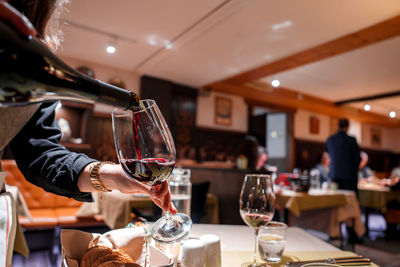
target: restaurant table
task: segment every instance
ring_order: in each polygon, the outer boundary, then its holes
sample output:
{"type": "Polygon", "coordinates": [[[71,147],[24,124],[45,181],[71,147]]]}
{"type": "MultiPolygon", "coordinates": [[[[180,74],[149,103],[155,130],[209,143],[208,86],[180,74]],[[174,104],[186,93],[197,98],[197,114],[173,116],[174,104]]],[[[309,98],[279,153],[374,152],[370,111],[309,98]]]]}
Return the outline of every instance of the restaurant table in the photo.
{"type": "Polygon", "coordinates": [[[360,206],[364,208],[365,218],[365,225],[367,235],[369,230],[369,214],[372,210],[376,210],[383,215],[387,212],[387,202],[393,200],[400,200],[400,190],[392,190],[388,187],[374,183],[359,182],[358,185],[359,192],[358,193],[360,206]]]}
{"type": "Polygon", "coordinates": [[[306,228],[317,230],[327,233],[332,238],[341,238],[340,227],[341,223],[345,222],[353,226],[357,234],[361,237],[365,232],[365,228],[362,223],[360,210],[357,198],[354,192],[343,190],[331,191],[311,189],[306,193],[301,193],[288,190],[284,190],[280,193],[276,195],[276,204],[282,216],[286,210],[285,222],[290,226],[300,226],[306,228]]]}
{"type": "Polygon", "coordinates": [[[111,229],[115,229],[122,228],[132,221],[132,208],[143,211],[146,210],[151,213],[153,208],[153,203],[150,198],[146,195],[132,194],[123,194],[116,190],[107,193],[103,193],[101,198],[97,192],[93,193],[92,194],[95,201],[92,203],[83,203],[82,207],[78,213],[81,214],[85,214],[91,209],[93,213],[97,213],[102,215],[105,224],[111,229]]]}
{"type": "Polygon", "coordinates": [[[393,200],[400,200],[400,191],[397,190],[393,191],[388,187],[381,185],[373,183],[358,183],[359,194],[359,198],[360,206],[378,210],[383,214],[387,212],[387,202],[393,200]]]}
{"type": "MultiPolygon", "coordinates": [[[[133,194],[124,194],[115,190],[111,192],[105,193],[104,192],[101,198],[97,192],[92,193],[93,197],[95,201],[91,203],[83,203],[78,213],[78,216],[86,216],[90,215],[101,214],[106,225],[111,229],[115,229],[122,228],[132,221],[132,208],[147,215],[152,215],[154,206],[152,200],[147,195],[133,194]]],[[[206,213],[204,221],[210,223],[219,223],[218,208],[218,200],[214,194],[208,194],[206,200],[206,213]]]]}
{"type": "MultiPolygon", "coordinates": [[[[204,234],[214,234],[219,236],[221,243],[222,263],[222,267],[226,267],[239,266],[243,263],[252,261],[254,250],[254,230],[248,226],[234,225],[218,225],[194,224],[189,237],[197,238],[204,234]]],[[[285,261],[325,259],[326,258],[350,256],[355,255],[353,252],[343,251],[313,236],[300,228],[294,227],[288,227],[287,234],[287,240],[284,252],[283,260],[285,261]]],[[[273,265],[276,266],[283,266],[281,265],[273,265]]],[[[260,258],[257,259],[261,262],[260,258]]]]}

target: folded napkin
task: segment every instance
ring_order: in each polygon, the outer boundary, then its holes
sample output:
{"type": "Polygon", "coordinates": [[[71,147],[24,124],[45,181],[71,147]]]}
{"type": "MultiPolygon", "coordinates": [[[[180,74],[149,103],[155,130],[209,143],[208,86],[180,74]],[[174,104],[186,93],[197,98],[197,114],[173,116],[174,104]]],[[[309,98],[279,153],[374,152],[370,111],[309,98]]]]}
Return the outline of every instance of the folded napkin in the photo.
{"type": "Polygon", "coordinates": [[[61,241],[63,257],[63,266],[74,267],[78,267],[82,257],[88,249],[93,246],[98,245],[109,247],[113,249],[118,249],[125,252],[138,264],[142,266],[150,266],[150,252],[146,242],[146,234],[143,227],[136,227],[134,228],[129,228],[110,231],[102,235],[94,233],[88,233],[76,230],[62,230],[61,237],[61,241]]]}

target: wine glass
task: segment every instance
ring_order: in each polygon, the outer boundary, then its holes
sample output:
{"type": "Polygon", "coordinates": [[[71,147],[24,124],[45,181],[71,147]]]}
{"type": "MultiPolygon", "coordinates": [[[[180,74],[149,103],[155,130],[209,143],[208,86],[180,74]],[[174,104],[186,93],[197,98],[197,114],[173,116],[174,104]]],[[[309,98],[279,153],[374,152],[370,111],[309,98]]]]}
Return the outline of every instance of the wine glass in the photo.
{"type": "MultiPolygon", "coordinates": [[[[168,179],[175,165],[176,152],[174,142],[168,126],[157,105],[154,100],[140,100],[140,109],[134,110],[123,110],[115,109],[112,114],[112,120],[114,139],[118,159],[123,169],[129,177],[139,182],[148,186],[158,185],[168,179]]],[[[180,213],[173,215],[165,211],[165,215],[155,223],[152,228],[152,234],[154,239],[161,242],[171,242],[180,240],[187,235],[191,228],[192,222],[188,215],[180,213]]]]}
{"type": "Polygon", "coordinates": [[[273,186],[270,175],[260,174],[246,174],[242,187],[240,197],[240,214],[244,222],[255,230],[255,250],[253,263],[245,266],[254,267],[259,266],[256,261],[257,253],[257,237],[259,228],[272,220],[275,209],[275,197],[273,189],[273,186]]]}

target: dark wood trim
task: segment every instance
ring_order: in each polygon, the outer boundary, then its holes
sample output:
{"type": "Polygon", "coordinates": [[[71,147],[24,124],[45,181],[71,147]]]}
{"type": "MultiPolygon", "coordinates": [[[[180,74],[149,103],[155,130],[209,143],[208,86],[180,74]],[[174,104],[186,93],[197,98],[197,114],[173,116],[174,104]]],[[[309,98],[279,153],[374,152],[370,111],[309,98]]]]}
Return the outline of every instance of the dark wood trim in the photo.
{"type": "MultiPolygon", "coordinates": [[[[280,105],[276,105],[271,103],[267,103],[260,101],[247,100],[246,103],[252,108],[251,111],[254,111],[254,108],[255,106],[270,109],[273,111],[271,112],[282,112],[292,114],[296,113],[297,109],[298,108],[285,107],[280,105]]],[[[250,114],[252,114],[251,112],[250,114]]]]}
{"type": "Polygon", "coordinates": [[[341,54],[363,47],[400,35],[400,15],[371,26],[316,46],[311,48],[279,60],[250,70],[222,81],[235,84],[242,84],[285,71],[321,60],[341,54]]]}
{"type": "Polygon", "coordinates": [[[400,96],[400,90],[395,90],[397,91],[388,92],[379,94],[375,94],[367,96],[360,97],[349,99],[347,99],[335,102],[336,105],[342,105],[352,103],[360,102],[377,100],[378,99],[394,97],[400,96]]]}
{"type": "Polygon", "coordinates": [[[95,112],[93,113],[93,117],[105,118],[112,119],[112,117],[111,113],[95,112]]]}
{"type": "Polygon", "coordinates": [[[324,145],[325,143],[326,142],[315,140],[313,140],[301,138],[295,138],[296,141],[304,142],[308,142],[316,144],[320,144],[324,145]]]}
{"type": "Polygon", "coordinates": [[[247,134],[247,131],[245,132],[235,130],[225,129],[216,128],[204,127],[200,127],[196,126],[196,131],[207,131],[211,132],[228,133],[240,135],[244,135],[247,134]]]}
{"type": "MultiPolygon", "coordinates": [[[[367,150],[377,152],[383,152],[395,154],[400,154],[394,151],[383,148],[366,147],[359,144],[360,150],[367,150]]],[[[325,145],[325,142],[323,141],[315,140],[300,138],[296,138],[293,140],[303,142],[309,142],[309,143],[325,145]]]]}
{"type": "Polygon", "coordinates": [[[62,100],[61,103],[63,106],[68,107],[84,109],[92,109],[94,108],[94,104],[78,102],[69,100],[62,100]]]}

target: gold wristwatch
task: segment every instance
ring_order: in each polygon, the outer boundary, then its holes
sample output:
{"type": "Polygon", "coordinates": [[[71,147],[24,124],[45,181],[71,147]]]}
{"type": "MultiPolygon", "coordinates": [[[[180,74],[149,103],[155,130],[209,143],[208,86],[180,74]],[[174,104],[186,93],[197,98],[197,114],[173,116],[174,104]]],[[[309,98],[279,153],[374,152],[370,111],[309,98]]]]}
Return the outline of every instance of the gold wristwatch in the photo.
{"type": "Polygon", "coordinates": [[[115,163],[108,161],[104,161],[106,162],[97,162],[90,167],[89,171],[90,181],[92,185],[96,190],[97,191],[101,193],[104,192],[111,192],[112,190],[107,189],[102,183],[99,178],[100,170],[101,167],[106,164],[115,164],[115,163]]]}

